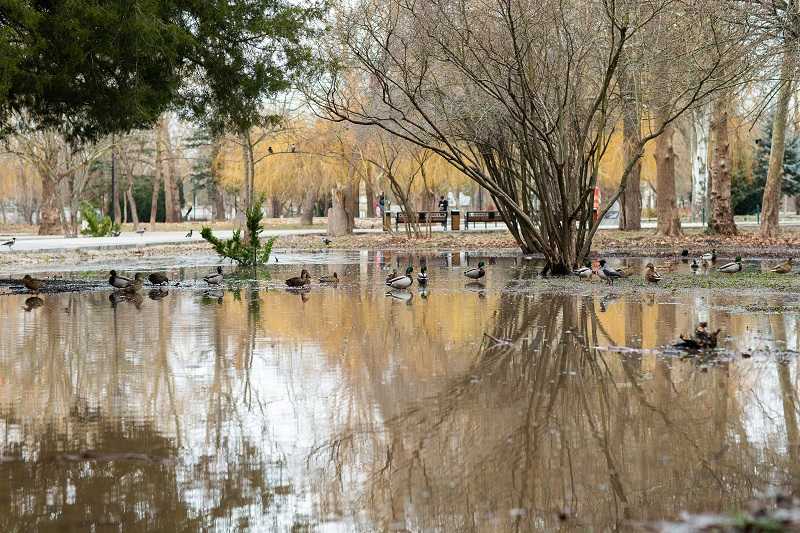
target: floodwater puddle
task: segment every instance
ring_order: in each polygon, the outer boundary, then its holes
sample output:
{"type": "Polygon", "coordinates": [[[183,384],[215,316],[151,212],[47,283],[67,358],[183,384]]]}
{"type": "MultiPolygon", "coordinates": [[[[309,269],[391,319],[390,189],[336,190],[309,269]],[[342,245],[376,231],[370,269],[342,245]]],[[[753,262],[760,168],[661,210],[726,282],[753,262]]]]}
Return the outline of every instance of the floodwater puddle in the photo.
{"type": "Polygon", "coordinates": [[[792,293],[697,289],[625,291],[625,279],[611,286],[574,280],[575,290],[538,289],[532,266],[506,257],[494,257],[478,287],[460,273],[480,259],[463,254],[427,256],[429,286],[391,294],[383,283],[391,268],[404,267],[409,259],[403,254],[337,254],[335,264],[304,262],[314,281],[308,291],[286,291],[280,280],[299,274],[300,264],[271,264],[269,280],[237,281],[224,290],[207,290],[197,281],[210,269],[172,271],[186,287],[146,288],[138,299],[114,301],[109,290],[57,294],[0,296],[0,476],[0,530],[192,530],[459,531],[552,530],[562,525],[607,530],[633,522],[675,518],[680,512],[727,512],[759,494],[796,489],[800,468],[797,298],[792,293]],[[716,352],[691,355],[667,348],[701,321],[723,330],[716,352]],[[336,270],[343,280],[336,286],[321,286],[315,280],[336,270]]]}

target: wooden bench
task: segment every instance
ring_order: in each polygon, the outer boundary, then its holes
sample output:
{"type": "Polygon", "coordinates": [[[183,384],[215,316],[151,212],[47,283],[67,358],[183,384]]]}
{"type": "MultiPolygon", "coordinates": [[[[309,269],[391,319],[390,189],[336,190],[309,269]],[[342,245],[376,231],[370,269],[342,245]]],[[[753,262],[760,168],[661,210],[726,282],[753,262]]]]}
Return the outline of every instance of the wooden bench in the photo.
{"type": "Polygon", "coordinates": [[[465,228],[469,229],[469,222],[482,222],[486,225],[489,223],[499,223],[503,221],[498,211],[467,211],[465,217],[465,228]]]}
{"type": "MultiPolygon", "coordinates": [[[[446,224],[447,220],[447,212],[417,212],[417,223],[435,223],[446,224]]],[[[395,228],[398,229],[400,223],[408,224],[409,222],[404,212],[398,212],[395,216],[395,228]]]]}

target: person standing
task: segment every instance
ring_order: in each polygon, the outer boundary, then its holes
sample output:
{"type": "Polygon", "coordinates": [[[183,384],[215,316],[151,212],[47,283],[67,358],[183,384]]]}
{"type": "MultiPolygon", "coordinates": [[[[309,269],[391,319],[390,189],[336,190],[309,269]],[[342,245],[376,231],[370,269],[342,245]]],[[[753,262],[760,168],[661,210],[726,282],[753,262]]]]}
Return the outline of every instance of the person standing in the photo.
{"type": "MultiPolygon", "coordinates": [[[[440,213],[441,212],[447,213],[448,211],[449,202],[445,196],[441,196],[438,205],[440,213]]],[[[446,232],[447,226],[447,218],[446,216],[442,223],[443,224],[443,228],[446,232]]]]}
{"type": "Polygon", "coordinates": [[[378,208],[381,218],[384,217],[385,211],[385,196],[383,192],[381,192],[379,196],[378,203],[378,208]]]}

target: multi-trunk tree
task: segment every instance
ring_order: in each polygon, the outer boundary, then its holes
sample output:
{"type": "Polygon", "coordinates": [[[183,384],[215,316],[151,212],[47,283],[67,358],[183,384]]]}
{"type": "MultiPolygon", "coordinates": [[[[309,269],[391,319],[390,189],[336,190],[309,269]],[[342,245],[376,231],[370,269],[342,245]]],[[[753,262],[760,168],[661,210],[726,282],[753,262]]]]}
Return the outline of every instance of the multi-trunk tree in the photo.
{"type": "Polygon", "coordinates": [[[735,69],[725,68],[739,41],[714,31],[720,5],[715,2],[639,2],[539,0],[504,0],[489,5],[460,0],[446,3],[430,0],[410,3],[403,0],[361,0],[341,6],[341,16],[326,57],[334,67],[309,88],[310,97],[334,119],[375,126],[439,155],[487,190],[522,251],[542,253],[554,273],[565,273],[588,256],[603,214],[625,193],[629,176],[643,153],[644,143],[656,138],[686,111],[735,78],[735,69]],[[599,161],[605,153],[610,134],[620,121],[619,74],[623,52],[636,47],[627,71],[636,74],[641,102],[647,105],[648,130],[629,149],[618,189],[594,218],[592,203],[599,161]],[[352,98],[353,79],[370,88],[367,98],[352,98]]]}

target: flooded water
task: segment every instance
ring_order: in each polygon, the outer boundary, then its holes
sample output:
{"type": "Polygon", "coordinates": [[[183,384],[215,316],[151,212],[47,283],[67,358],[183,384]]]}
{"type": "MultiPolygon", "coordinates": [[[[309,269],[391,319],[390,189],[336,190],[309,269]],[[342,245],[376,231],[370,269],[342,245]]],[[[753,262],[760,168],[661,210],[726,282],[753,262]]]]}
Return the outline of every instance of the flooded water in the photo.
{"type": "Polygon", "coordinates": [[[43,296],[32,306],[28,295],[0,296],[0,531],[231,531],[546,531],[559,528],[625,529],[631,522],[675,517],[682,511],[729,511],[756,495],[795,490],[800,478],[796,352],[799,348],[797,299],[786,294],[610,289],[598,283],[573,284],[565,291],[542,287],[531,266],[500,257],[489,266],[483,285],[468,284],[461,271],[479,257],[429,256],[430,289],[385,296],[386,265],[404,267],[407,257],[376,254],[332,255],[333,264],[306,264],[314,277],[336,270],[345,278],[336,288],[313,285],[308,292],[291,293],[279,284],[299,269],[283,262],[271,267],[271,280],[235,280],[225,292],[208,293],[192,282],[209,269],[176,271],[186,285],[134,301],[110,302],[110,291],[43,296]],[[701,320],[724,331],[718,353],[690,358],[666,347],[701,320]]]}

